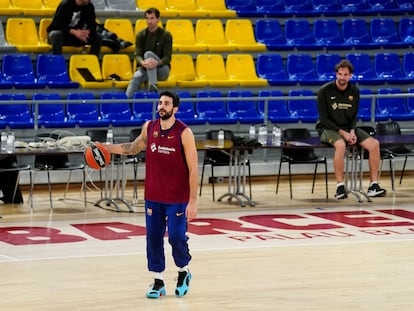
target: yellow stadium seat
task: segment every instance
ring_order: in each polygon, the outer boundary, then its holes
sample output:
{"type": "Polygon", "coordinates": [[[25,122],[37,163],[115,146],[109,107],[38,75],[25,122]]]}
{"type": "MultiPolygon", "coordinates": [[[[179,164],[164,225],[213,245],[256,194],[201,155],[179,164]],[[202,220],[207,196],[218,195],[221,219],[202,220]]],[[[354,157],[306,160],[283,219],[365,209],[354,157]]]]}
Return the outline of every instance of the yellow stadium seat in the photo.
{"type": "Polygon", "coordinates": [[[166,0],[136,0],[136,5],[139,10],[144,11],[149,8],[153,7],[157,8],[160,12],[161,18],[164,17],[177,17],[179,12],[168,7],[166,0]]]}
{"type": "Polygon", "coordinates": [[[53,9],[55,11],[58,5],[60,4],[61,0],[43,0],[44,5],[46,8],[53,9]]]}
{"type": "Polygon", "coordinates": [[[256,72],[254,60],[251,54],[228,54],[226,62],[226,71],[229,78],[231,80],[237,81],[240,86],[267,86],[268,84],[267,80],[259,78],[256,72]]]}
{"type": "Polygon", "coordinates": [[[200,17],[206,17],[207,12],[199,11],[197,6],[195,2],[195,0],[166,0],[168,8],[168,10],[171,9],[177,11],[179,16],[182,17],[191,17],[195,18],[200,17]]]}
{"type": "Polygon", "coordinates": [[[102,59],[102,78],[108,80],[112,80],[114,87],[119,88],[126,88],[131,80],[133,73],[131,64],[131,60],[127,54],[105,54],[102,59]]]}
{"type": "Polygon", "coordinates": [[[4,16],[13,15],[18,15],[22,14],[22,9],[14,7],[12,5],[10,2],[10,0],[0,0],[0,15],[6,15],[4,16]]]}
{"type": "MultiPolygon", "coordinates": [[[[130,43],[134,44],[126,48],[120,50],[121,53],[127,53],[131,52],[131,53],[135,51],[135,36],[133,26],[130,19],[120,19],[106,19],[104,23],[104,27],[108,30],[116,34],[121,40],[132,42],[130,43]]],[[[102,52],[113,51],[109,48],[104,46],[102,48],[102,52]]]]}
{"type": "Polygon", "coordinates": [[[239,85],[237,81],[230,80],[227,74],[225,65],[224,60],[221,54],[199,54],[196,59],[196,72],[199,78],[199,80],[207,82],[209,86],[218,87],[230,87],[239,85]]]}
{"type": "Polygon", "coordinates": [[[215,52],[228,52],[236,50],[236,46],[228,44],[228,43],[225,37],[222,21],[218,19],[200,19],[196,21],[195,32],[195,37],[197,41],[201,44],[207,45],[208,51],[215,52]]]}
{"type": "Polygon", "coordinates": [[[51,8],[45,7],[42,0],[10,0],[13,7],[17,8],[22,10],[24,15],[36,16],[53,15],[55,12],[55,10],[51,8]]]}
{"type": "Polygon", "coordinates": [[[50,50],[50,46],[41,42],[40,42],[37,28],[35,22],[33,18],[14,18],[8,18],[6,25],[6,41],[10,44],[15,46],[19,52],[27,53],[34,52],[36,53],[47,52],[50,50]]]}
{"type": "MultiPolygon", "coordinates": [[[[134,30],[136,36],[139,32],[147,27],[147,23],[145,19],[138,19],[135,21],[135,25],[134,30]]],[[[161,28],[163,28],[163,23],[162,25],[161,19],[158,23],[158,26],[161,28]]]]}
{"type": "Polygon", "coordinates": [[[202,81],[198,79],[195,69],[193,58],[190,54],[173,54],[171,61],[171,71],[169,76],[169,80],[176,81],[177,86],[182,87],[204,87],[208,85],[207,81],[202,81]]]}
{"type": "Polygon", "coordinates": [[[225,18],[236,17],[237,15],[236,11],[227,9],[226,5],[224,0],[196,0],[196,4],[200,12],[204,12],[206,17],[207,16],[213,18],[225,18]]]}
{"type": "Polygon", "coordinates": [[[103,80],[100,64],[98,59],[96,55],[88,54],[79,54],[75,55],[71,55],[69,62],[69,74],[71,80],[77,82],[84,88],[112,88],[112,81],[107,80],[103,80]],[[77,68],[84,68],[88,69],[93,76],[96,81],[87,81],[77,68]]]}
{"type": "MultiPolygon", "coordinates": [[[[38,31],[39,41],[43,44],[47,45],[50,47],[52,46],[48,43],[48,39],[47,28],[51,23],[53,18],[41,18],[39,22],[39,27],[38,31]]],[[[62,48],[62,52],[65,53],[79,53],[85,50],[85,47],[69,46],[63,46],[62,48]]]]}
{"type": "Polygon", "coordinates": [[[236,49],[242,51],[266,51],[266,45],[257,42],[255,38],[252,24],[249,19],[227,19],[225,27],[225,36],[229,44],[235,46],[236,49]]]}
{"type": "Polygon", "coordinates": [[[173,51],[186,52],[202,52],[207,50],[207,46],[204,44],[200,44],[196,41],[194,33],[194,28],[191,19],[169,19],[166,24],[166,29],[172,34],[173,40],[173,51]]]}

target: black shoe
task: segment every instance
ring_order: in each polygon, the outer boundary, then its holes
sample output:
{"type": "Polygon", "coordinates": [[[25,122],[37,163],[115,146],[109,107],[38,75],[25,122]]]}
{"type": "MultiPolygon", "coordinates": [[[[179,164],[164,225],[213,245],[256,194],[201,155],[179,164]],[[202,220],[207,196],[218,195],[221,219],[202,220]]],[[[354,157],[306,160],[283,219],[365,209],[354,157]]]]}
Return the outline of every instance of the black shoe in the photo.
{"type": "Polygon", "coordinates": [[[149,85],[148,90],[149,92],[158,93],[158,89],[156,85],[149,85]]]}
{"type": "Polygon", "coordinates": [[[386,190],[381,188],[378,183],[373,183],[368,189],[367,195],[370,197],[384,197],[386,194],[386,190]]]}
{"type": "Polygon", "coordinates": [[[338,185],[335,196],[338,200],[347,198],[347,194],[345,188],[345,186],[344,185],[340,185],[339,187],[338,185]]]}

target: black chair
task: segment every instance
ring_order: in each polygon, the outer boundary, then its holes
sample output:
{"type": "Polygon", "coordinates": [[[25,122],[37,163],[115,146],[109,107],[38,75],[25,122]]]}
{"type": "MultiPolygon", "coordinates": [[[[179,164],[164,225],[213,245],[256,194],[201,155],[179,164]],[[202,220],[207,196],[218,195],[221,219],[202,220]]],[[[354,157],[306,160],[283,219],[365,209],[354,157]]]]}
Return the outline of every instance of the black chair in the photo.
{"type": "MultiPolygon", "coordinates": [[[[387,146],[386,149],[389,152],[395,157],[404,157],[403,167],[401,172],[399,184],[401,184],[405,170],[407,160],[409,156],[414,156],[414,151],[408,148],[404,145],[400,144],[398,145],[387,146]]],[[[390,121],[386,122],[377,123],[376,127],[376,131],[377,135],[385,136],[388,135],[402,135],[400,125],[395,121],[390,121]]]]}
{"type": "MultiPolygon", "coordinates": [[[[215,201],[215,182],[214,167],[225,166],[229,166],[230,162],[230,154],[217,150],[205,150],[204,155],[199,193],[200,197],[202,193],[203,180],[204,176],[205,165],[211,165],[211,171],[212,191],[213,201],[215,201]]],[[[244,164],[248,167],[248,173],[249,191],[250,199],[252,198],[251,183],[251,170],[250,161],[247,157],[244,164]]],[[[219,130],[211,130],[206,133],[206,140],[217,140],[219,130]]],[[[234,140],[234,136],[232,130],[224,130],[224,140],[234,140]]]]}
{"type": "MultiPolygon", "coordinates": [[[[0,176],[1,180],[0,185],[3,195],[2,199],[5,203],[9,203],[13,204],[18,203],[23,203],[23,199],[19,187],[20,172],[30,170],[31,166],[27,164],[19,164],[16,156],[7,156],[0,160],[0,176]],[[9,182],[15,180],[15,184],[13,185],[9,182]]],[[[30,185],[32,184],[32,180],[30,178],[30,185]]]]}
{"type": "MultiPolygon", "coordinates": [[[[313,176],[312,193],[314,192],[314,187],[315,183],[318,164],[325,164],[325,173],[326,195],[327,200],[328,198],[328,184],[327,161],[326,157],[319,156],[315,154],[314,149],[315,148],[301,147],[296,148],[291,147],[287,148],[281,148],[281,154],[278,175],[277,179],[276,194],[278,193],[279,185],[282,163],[288,163],[289,167],[289,175],[290,197],[292,200],[292,181],[291,166],[297,164],[308,164],[315,165],[315,168],[313,176]]],[[[287,141],[298,141],[306,139],[311,137],[309,130],[304,128],[292,128],[288,129],[284,129],[282,133],[282,140],[287,141]]]]}

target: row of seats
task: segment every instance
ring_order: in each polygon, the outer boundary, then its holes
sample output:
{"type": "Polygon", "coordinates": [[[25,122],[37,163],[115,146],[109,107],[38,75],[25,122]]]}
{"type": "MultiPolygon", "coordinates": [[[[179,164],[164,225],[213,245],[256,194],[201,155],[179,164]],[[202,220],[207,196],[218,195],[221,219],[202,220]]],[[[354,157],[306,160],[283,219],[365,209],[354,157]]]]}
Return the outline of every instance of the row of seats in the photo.
{"type": "MultiPolygon", "coordinates": [[[[58,93],[35,93],[32,98],[32,103],[19,103],[10,105],[0,104],[0,128],[33,128],[36,108],[33,104],[37,102],[38,125],[47,128],[94,127],[121,126],[138,126],[147,120],[153,119],[154,105],[158,99],[158,94],[146,92],[136,92],[132,103],[128,100],[123,92],[103,92],[98,100],[93,93],[83,92],[70,92],[64,100],[58,93]]],[[[251,91],[243,90],[233,90],[225,94],[218,91],[198,91],[195,98],[188,92],[178,92],[182,100],[176,117],[191,125],[200,124],[260,124],[264,122],[265,104],[267,99],[267,119],[273,123],[316,123],[318,116],[315,94],[311,90],[301,89],[289,90],[287,100],[280,90],[262,91],[258,92],[259,100],[251,91]]],[[[395,120],[414,120],[414,96],[412,97],[389,97],[377,98],[375,105],[375,117],[376,121],[395,120]]],[[[372,100],[368,97],[360,100],[359,118],[363,121],[370,121],[372,100]]],[[[15,94],[0,94],[0,101],[26,101],[26,95],[17,93],[15,94]]],[[[398,88],[380,88],[377,94],[403,94],[402,90],[398,88]]],[[[373,93],[368,89],[362,89],[361,94],[366,95],[373,93]]],[[[414,94],[414,88],[409,88],[408,92],[414,94]]]]}
{"type": "Polygon", "coordinates": [[[410,0],[226,0],[228,8],[236,11],[238,16],[253,17],[267,16],[270,17],[303,16],[335,16],[358,15],[375,15],[379,14],[390,15],[410,13],[414,12],[414,3],[410,0]]]}
{"type": "MultiPolygon", "coordinates": [[[[155,0],[94,0],[93,2],[97,15],[113,15],[117,13],[121,15],[130,15],[129,13],[136,15],[150,7],[158,7],[163,17],[174,17],[178,16],[189,17],[236,17],[236,12],[232,10],[228,10],[223,0],[155,0]]],[[[0,0],[0,15],[14,15],[43,16],[49,16],[54,14],[57,6],[62,0],[0,0]]]]}
{"type": "Polygon", "coordinates": [[[336,19],[315,19],[312,26],[308,19],[287,19],[282,27],[279,21],[275,19],[260,19],[256,22],[254,31],[257,42],[265,44],[268,50],[292,50],[296,48],[304,50],[331,49],[348,49],[352,48],[361,49],[396,48],[405,48],[414,45],[414,18],[401,18],[397,23],[391,18],[371,18],[369,22],[361,18],[345,18],[340,25],[336,19]]]}
{"type": "MultiPolygon", "coordinates": [[[[285,62],[279,54],[263,53],[265,54],[259,54],[256,60],[256,69],[259,77],[267,80],[269,84],[273,86],[284,85],[294,85],[298,83],[304,85],[318,85],[335,79],[335,74],[334,69],[343,57],[337,53],[321,54],[317,54],[314,61],[310,54],[288,54],[285,62]]],[[[414,52],[404,52],[401,58],[397,53],[383,53],[379,52],[374,55],[372,59],[368,53],[348,53],[344,56],[354,65],[353,81],[357,82],[361,84],[379,85],[387,83],[394,84],[408,84],[414,82],[414,52]]]]}

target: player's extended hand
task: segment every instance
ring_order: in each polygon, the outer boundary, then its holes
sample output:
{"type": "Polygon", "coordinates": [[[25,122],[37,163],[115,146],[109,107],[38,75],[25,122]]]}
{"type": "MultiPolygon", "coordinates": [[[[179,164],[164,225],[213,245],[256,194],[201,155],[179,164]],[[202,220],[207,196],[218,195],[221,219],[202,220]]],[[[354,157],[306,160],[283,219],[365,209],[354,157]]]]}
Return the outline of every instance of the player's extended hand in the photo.
{"type": "Polygon", "coordinates": [[[195,203],[189,203],[187,206],[186,211],[186,215],[188,223],[189,222],[194,219],[196,218],[197,214],[197,208],[195,203]]]}

